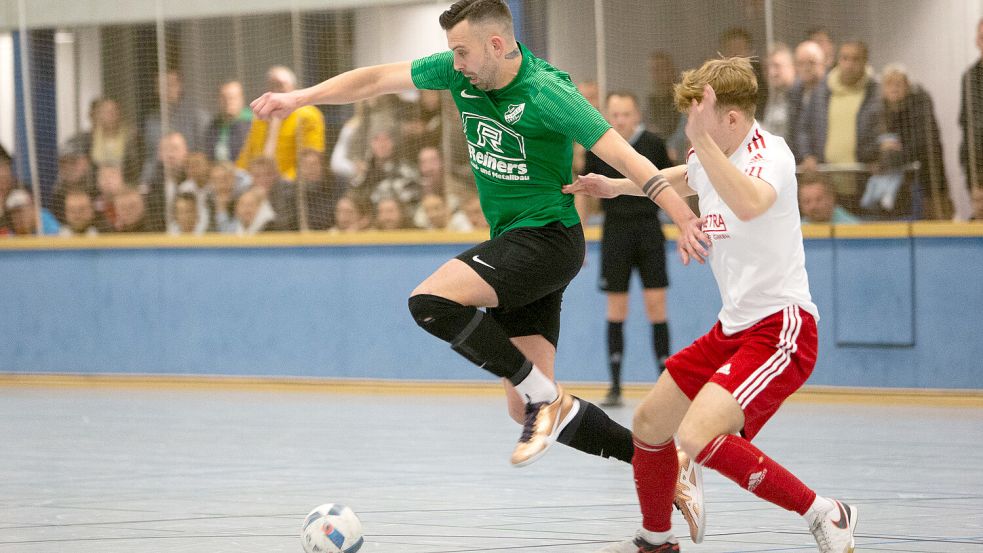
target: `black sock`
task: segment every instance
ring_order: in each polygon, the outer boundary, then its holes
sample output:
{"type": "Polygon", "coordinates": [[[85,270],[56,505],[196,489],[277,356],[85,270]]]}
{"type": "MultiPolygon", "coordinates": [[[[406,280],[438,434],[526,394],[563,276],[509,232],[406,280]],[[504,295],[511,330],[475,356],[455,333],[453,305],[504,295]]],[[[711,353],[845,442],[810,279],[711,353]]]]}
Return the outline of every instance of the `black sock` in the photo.
{"type": "Polygon", "coordinates": [[[564,429],[558,437],[557,441],[580,451],[605,458],[614,458],[630,464],[634,451],[633,437],[630,431],[613,420],[602,410],[593,404],[579,398],[574,398],[581,404],[578,414],[564,429]]]}
{"type": "Polygon", "coordinates": [[[621,389],[621,369],[624,346],[623,327],[623,322],[611,321],[607,321],[607,327],[608,349],[608,358],[611,381],[611,390],[620,393],[621,389]]]}
{"type": "Polygon", "coordinates": [[[670,348],[668,326],[665,321],[660,323],[652,323],[652,332],[653,346],[659,372],[664,368],[664,360],[669,357],[670,352],[670,348]]]}

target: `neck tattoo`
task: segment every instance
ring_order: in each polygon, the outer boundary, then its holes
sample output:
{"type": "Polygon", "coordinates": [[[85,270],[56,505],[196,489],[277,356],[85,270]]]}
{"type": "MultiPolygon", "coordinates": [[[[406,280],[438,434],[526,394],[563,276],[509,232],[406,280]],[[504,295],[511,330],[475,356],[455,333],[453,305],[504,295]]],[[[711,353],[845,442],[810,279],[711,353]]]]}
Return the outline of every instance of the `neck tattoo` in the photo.
{"type": "Polygon", "coordinates": [[[518,48],[517,48],[512,51],[508,53],[504,56],[506,60],[507,59],[512,59],[516,58],[520,56],[520,52],[518,48]]]}

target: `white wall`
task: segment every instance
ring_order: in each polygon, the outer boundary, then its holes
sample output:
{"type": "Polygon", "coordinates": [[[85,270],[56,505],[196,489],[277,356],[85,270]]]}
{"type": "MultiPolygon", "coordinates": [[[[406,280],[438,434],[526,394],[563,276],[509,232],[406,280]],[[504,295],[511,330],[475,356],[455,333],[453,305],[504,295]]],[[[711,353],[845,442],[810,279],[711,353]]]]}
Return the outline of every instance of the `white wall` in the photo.
{"type": "MultiPolygon", "coordinates": [[[[412,3],[420,3],[420,0],[213,0],[205,2],[198,0],[0,0],[0,30],[10,30],[18,25],[18,2],[23,1],[27,7],[26,12],[27,25],[34,27],[67,27],[77,25],[154,21],[159,3],[167,18],[187,18],[269,13],[289,11],[293,9],[314,10],[341,9],[363,7],[374,5],[390,5],[412,3]]],[[[445,9],[451,2],[441,2],[445,9]]]]}
{"type": "Polygon", "coordinates": [[[438,22],[439,15],[448,7],[448,2],[424,5],[377,7],[358,9],[355,16],[356,28],[354,46],[354,62],[356,66],[395,62],[419,58],[440,51],[447,50],[446,37],[438,22]]]}
{"type": "Polygon", "coordinates": [[[15,102],[14,79],[14,47],[11,33],[0,33],[0,142],[7,151],[13,153],[15,145],[15,102]]]}

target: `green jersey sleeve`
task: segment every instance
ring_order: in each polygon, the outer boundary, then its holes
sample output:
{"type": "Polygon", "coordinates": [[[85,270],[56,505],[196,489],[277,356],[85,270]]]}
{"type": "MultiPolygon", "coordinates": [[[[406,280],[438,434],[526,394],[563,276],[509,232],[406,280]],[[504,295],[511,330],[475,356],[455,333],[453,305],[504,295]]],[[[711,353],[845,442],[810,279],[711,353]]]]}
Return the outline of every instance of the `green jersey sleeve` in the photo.
{"type": "Polygon", "coordinates": [[[414,85],[419,89],[439,90],[448,89],[455,71],[453,65],[453,51],[445,51],[414,60],[411,65],[411,74],[414,85]]]}
{"type": "Polygon", "coordinates": [[[543,121],[545,126],[552,131],[568,136],[585,148],[589,150],[611,126],[604,118],[576,89],[572,83],[560,82],[554,82],[541,89],[537,99],[538,104],[543,113],[543,121]]]}

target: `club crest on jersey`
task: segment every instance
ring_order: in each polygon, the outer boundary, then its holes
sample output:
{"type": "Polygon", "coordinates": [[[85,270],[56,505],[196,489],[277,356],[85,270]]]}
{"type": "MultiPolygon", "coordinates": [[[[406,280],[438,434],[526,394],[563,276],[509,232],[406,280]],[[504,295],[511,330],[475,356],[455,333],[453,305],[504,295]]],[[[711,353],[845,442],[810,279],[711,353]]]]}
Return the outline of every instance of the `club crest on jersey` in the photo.
{"type": "Polygon", "coordinates": [[[522,103],[520,104],[510,104],[504,116],[507,123],[511,124],[515,124],[521,117],[524,111],[526,103],[522,103]]]}

